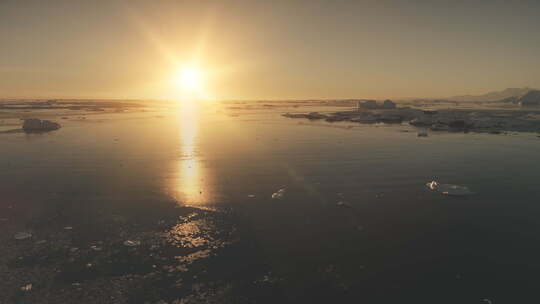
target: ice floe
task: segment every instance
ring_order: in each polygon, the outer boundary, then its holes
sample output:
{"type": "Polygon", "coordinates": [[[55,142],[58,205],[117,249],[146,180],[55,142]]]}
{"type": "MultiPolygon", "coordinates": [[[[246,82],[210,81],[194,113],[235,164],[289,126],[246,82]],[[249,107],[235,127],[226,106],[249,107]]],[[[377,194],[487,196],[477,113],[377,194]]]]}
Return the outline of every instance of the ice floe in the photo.
{"type": "Polygon", "coordinates": [[[273,198],[271,199],[279,199],[283,198],[283,197],[285,194],[286,189],[285,188],[281,188],[283,189],[280,189],[274,193],[273,193],[271,197],[273,198]]]}
{"type": "Polygon", "coordinates": [[[25,119],[23,125],[23,130],[26,132],[42,132],[51,131],[59,129],[61,125],[55,122],[50,121],[46,120],[34,119],[25,119]]]}
{"type": "Polygon", "coordinates": [[[135,247],[140,245],[141,243],[140,241],[132,240],[127,240],[123,242],[124,245],[130,247],[135,247]]]}
{"type": "Polygon", "coordinates": [[[474,194],[474,193],[470,191],[467,187],[458,185],[450,184],[441,184],[435,181],[432,181],[426,184],[429,189],[439,192],[445,195],[456,196],[464,196],[474,194]]]}
{"type": "Polygon", "coordinates": [[[27,239],[32,237],[32,234],[27,232],[18,232],[14,234],[14,239],[18,240],[22,240],[27,239]]]}

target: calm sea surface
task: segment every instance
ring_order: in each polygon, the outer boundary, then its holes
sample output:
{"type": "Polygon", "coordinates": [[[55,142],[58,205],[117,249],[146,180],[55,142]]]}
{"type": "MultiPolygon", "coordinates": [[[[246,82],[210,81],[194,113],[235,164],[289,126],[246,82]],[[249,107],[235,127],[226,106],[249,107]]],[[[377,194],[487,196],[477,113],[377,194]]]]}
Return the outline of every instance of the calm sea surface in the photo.
{"type": "MultiPolygon", "coordinates": [[[[46,280],[43,273],[56,266],[59,274],[45,277],[59,284],[48,286],[33,281],[36,300],[76,282],[95,287],[96,281],[132,275],[139,285],[128,287],[128,303],[186,300],[182,303],[219,302],[247,303],[465,303],[536,303],[540,265],[540,138],[530,133],[507,135],[432,133],[426,138],[418,138],[415,129],[405,125],[360,125],[352,123],[330,123],[284,118],[279,114],[305,109],[270,107],[249,109],[225,109],[218,105],[155,107],[143,112],[86,115],[86,119],[51,117],[64,125],[60,130],[44,134],[0,134],[0,210],[6,232],[0,244],[12,249],[7,274],[33,273],[35,280],[46,280]],[[55,250],[55,237],[62,238],[61,248],[79,248],[80,255],[71,257],[74,270],[63,268],[57,260],[35,263],[10,263],[26,251],[38,250],[38,240],[47,240],[48,250],[55,250]],[[425,183],[433,180],[467,186],[477,194],[467,197],[447,197],[426,188],[425,183]],[[23,246],[12,240],[15,231],[30,231],[34,237],[23,246]],[[142,245],[124,250],[126,239],[140,240],[142,245]],[[93,263],[96,270],[77,269],[77,263],[93,263]],[[97,244],[103,249],[93,254],[90,245],[97,244]],[[281,198],[271,198],[279,189],[285,189],[281,198]],[[141,259],[124,261],[133,255],[141,259]],[[66,226],[74,228],[65,236],[66,226]],[[109,254],[115,250],[121,257],[109,254]]],[[[12,279],[3,291],[14,290],[33,277],[12,279]]],[[[7,299],[25,299],[9,293],[7,299]]]]}

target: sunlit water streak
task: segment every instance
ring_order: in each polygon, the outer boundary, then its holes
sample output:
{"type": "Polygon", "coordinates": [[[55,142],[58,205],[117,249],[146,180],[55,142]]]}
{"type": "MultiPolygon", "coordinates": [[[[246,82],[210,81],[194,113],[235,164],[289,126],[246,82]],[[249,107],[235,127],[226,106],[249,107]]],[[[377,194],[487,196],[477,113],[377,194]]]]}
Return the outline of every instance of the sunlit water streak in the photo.
{"type": "Polygon", "coordinates": [[[199,134],[201,110],[200,105],[193,102],[183,102],[179,108],[180,139],[180,157],[177,165],[178,174],[175,183],[175,187],[176,197],[179,202],[185,205],[196,205],[208,203],[210,199],[207,188],[205,167],[201,164],[201,152],[199,149],[199,134]]]}

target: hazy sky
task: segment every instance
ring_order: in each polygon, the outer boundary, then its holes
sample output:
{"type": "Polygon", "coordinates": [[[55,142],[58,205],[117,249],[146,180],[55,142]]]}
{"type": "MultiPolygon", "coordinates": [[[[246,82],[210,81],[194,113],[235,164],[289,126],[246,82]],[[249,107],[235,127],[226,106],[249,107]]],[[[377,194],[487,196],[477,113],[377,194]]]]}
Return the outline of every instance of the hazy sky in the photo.
{"type": "Polygon", "coordinates": [[[315,1],[239,1],[133,1],[108,1],[0,0],[0,97],[103,98],[166,98],[174,95],[173,77],[181,65],[197,63],[205,73],[205,87],[212,97],[224,99],[263,99],[428,97],[483,93],[490,90],[525,86],[540,87],[540,1],[360,1],[315,1]]]}

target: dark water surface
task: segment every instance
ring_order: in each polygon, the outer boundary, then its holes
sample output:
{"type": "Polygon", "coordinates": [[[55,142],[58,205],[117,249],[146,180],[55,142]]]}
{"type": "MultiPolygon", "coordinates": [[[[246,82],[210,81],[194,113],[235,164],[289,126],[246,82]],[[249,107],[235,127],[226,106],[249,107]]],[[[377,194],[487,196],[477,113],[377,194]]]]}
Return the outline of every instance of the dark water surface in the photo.
{"type": "Polygon", "coordinates": [[[280,109],[224,111],[213,106],[183,106],[134,113],[89,115],[84,120],[67,119],[60,130],[44,134],[0,134],[0,226],[5,232],[1,238],[2,270],[1,303],[161,303],[264,303],[485,303],[535,303],[540,266],[540,140],[533,134],[502,135],[433,133],[422,139],[408,126],[334,124],[282,118],[280,109]],[[447,197],[427,189],[424,183],[433,180],[467,186],[477,194],[469,197],[447,197]],[[19,230],[33,233],[31,240],[15,241],[12,235],[19,230]],[[125,247],[124,240],[141,241],[140,246],[125,247]],[[278,189],[285,189],[283,198],[270,198],[278,189]],[[20,286],[34,284],[31,292],[21,293],[20,286]]]}

